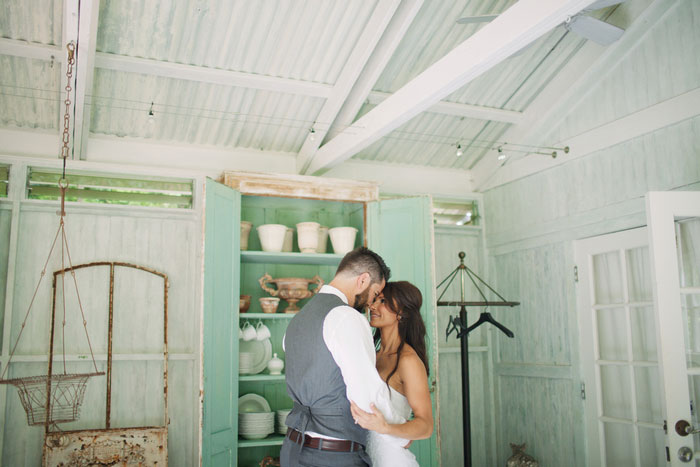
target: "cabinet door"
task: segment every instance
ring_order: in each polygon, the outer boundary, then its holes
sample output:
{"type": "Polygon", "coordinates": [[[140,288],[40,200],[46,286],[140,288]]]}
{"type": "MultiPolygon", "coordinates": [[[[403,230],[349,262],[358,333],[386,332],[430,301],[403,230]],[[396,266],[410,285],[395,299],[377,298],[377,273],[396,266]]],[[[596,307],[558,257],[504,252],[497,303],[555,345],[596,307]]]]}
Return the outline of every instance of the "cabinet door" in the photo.
{"type": "Polygon", "coordinates": [[[204,380],[202,444],[202,466],[237,466],[238,338],[234,334],[238,327],[239,280],[240,258],[240,221],[241,197],[239,192],[207,179],[205,189],[203,324],[204,352],[203,356],[204,380]]]}
{"type": "Polygon", "coordinates": [[[435,395],[433,391],[437,368],[437,355],[436,313],[433,253],[434,249],[431,206],[431,198],[421,197],[382,201],[369,204],[368,246],[381,255],[392,271],[391,280],[407,280],[419,288],[423,296],[423,305],[421,311],[426,326],[427,336],[426,342],[430,367],[431,396],[436,427],[430,439],[414,442],[410,449],[416,455],[419,465],[424,466],[438,465],[437,432],[438,422],[435,395]]]}

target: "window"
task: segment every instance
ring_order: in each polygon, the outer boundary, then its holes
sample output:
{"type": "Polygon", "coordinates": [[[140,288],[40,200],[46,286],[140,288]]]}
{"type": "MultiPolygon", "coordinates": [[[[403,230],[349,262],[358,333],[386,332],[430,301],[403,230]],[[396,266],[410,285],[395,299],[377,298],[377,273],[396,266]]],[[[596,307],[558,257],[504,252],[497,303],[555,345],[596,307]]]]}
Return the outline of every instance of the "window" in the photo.
{"type": "Polygon", "coordinates": [[[460,202],[454,201],[447,201],[433,200],[433,219],[435,224],[444,225],[478,225],[478,220],[477,201],[464,201],[460,202]]]}
{"type": "MultiPolygon", "coordinates": [[[[66,195],[66,200],[80,202],[187,209],[192,208],[193,181],[189,179],[173,179],[150,177],[140,177],[99,174],[76,171],[67,171],[66,176],[69,185],[66,195]]],[[[61,169],[53,169],[37,168],[31,167],[28,172],[27,189],[27,195],[29,199],[56,200],[60,197],[58,182],[61,176],[61,169]]]]}

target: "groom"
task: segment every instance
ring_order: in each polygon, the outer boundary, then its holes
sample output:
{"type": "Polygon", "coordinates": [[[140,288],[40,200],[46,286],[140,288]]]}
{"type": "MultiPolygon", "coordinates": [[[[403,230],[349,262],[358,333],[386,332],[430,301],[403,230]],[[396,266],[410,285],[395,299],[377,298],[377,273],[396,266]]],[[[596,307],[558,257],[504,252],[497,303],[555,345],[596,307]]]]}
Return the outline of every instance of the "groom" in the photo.
{"type": "Polygon", "coordinates": [[[312,465],[338,467],[372,465],[365,451],[367,431],[355,423],[351,414],[349,399],[370,413],[370,403],[374,403],[391,424],[405,421],[392,412],[388,387],[375,370],[376,355],[369,324],[362,312],[381,292],[391,272],[380,256],[365,247],[359,247],[346,255],[342,260],[332,281],[318,292],[289,323],[284,339],[286,362],[286,382],[288,392],[295,404],[286,421],[288,431],[281,450],[281,466],[288,467],[312,465]]]}

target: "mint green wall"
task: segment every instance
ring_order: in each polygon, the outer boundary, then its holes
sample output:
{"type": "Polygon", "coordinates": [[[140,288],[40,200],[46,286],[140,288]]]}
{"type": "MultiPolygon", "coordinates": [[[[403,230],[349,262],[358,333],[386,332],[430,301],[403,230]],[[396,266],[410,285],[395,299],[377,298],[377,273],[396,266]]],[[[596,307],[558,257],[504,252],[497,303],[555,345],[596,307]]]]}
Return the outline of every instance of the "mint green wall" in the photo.
{"type": "MultiPolygon", "coordinates": [[[[509,442],[528,443],[527,451],[544,465],[584,465],[586,461],[579,369],[579,356],[576,317],[576,292],[573,277],[573,240],[645,225],[644,194],[651,190],[700,190],[700,111],[698,116],[513,182],[489,190],[484,193],[490,276],[500,292],[522,303],[518,312],[506,315],[504,321],[516,334],[516,344],[497,334],[494,340],[494,367],[497,435],[496,440],[497,464],[502,465],[510,454],[509,442]]],[[[700,4],[692,0],[680,0],[625,58],[618,63],[561,121],[551,140],[562,140],[685,92],[700,87],[700,65],[697,54],[700,43],[700,4]]]]}

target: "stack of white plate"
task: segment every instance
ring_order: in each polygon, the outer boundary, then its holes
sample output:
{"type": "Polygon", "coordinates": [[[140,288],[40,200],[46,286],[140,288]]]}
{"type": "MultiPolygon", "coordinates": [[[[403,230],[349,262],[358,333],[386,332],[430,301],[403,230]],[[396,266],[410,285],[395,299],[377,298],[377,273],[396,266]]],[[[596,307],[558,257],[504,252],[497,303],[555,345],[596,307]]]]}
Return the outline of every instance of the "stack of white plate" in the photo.
{"type": "Polygon", "coordinates": [[[286,419],[288,415],[291,411],[291,409],[276,410],[276,428],[278,434],[286,435],[287,431],[286,419]]]}
{"type": "Polygon", "coordinates": [[[259,341],[255,339],[249,341],[239,340],[239,364],[238,366],[239,374],[250,375],[261,373],[266,368],[268,363],[272,357],[272,348],[270,338],[259,341]]]}
{"type": "Polygon", "coordinates": [[[262,439],[274,432],[275,424],[275,416],[274,412],[248,412],[246,413],[239,413],[239,433],[243,438],[252,440],[257,439],[262,439]]]}
{"type": "Polygon", "coordinates": [[[239,352],[239,373],[243,374],[247,374],[251,373],[253,368],[255,364],[256,357],[254,353],[248,352],[239,352]]]}

